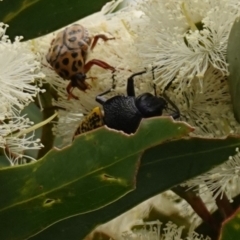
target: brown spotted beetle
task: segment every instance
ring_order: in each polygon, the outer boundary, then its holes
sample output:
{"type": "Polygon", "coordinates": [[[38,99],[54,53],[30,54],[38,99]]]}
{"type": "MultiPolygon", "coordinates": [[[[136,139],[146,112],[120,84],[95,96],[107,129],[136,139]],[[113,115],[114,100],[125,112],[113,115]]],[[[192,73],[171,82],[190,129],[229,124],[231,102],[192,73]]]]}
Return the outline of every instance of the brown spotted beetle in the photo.
{"type": "Polygon", "coordinates": [[[139,125],[142,118],[148,118],[156,116],[161,116],[164,109],[169,109],[166,104],[170,103],[175,110],[173,112],[170,116],[176,119],[180,117],[180,113],[178,109],[166,95],[166,94],[162,95],[165,97],[157,97],[155,87],[155,95],[148,93],[144,93],[138,96],[135,96],[134,81],[134,77],[146,73],[146,71],[141,71],[130,76],[127,81],[127,96],[119,95],[106,99],[103,96],[114,90],[116,84],[113,84],[112,88],[100,94],[96,97],[96,101],[102,105],[104,113],[103,115],[100,108],[96,107],[80,124],[74,135],[75,136],[80,134],[91,130],[101,126],[105,124],[110,128],[117,130],[122,131],[128,134],[135,133],[139,125]]]}
{"type": "Polygon", "coordinates": [[[86,63],[87,54],[90,47],[91,51],[96,45],[98,40],[102,39],[105,41],[116,39],[114,38],[109,38],[103,34],[99,34],[94,36],[90,36],[86,28],[79,24],[73,24],[57,34],[56,38],[52,40],[52,42],[46,57],[47,62],[49,63],[59,76],[60,76],[64,79],[69,79],[70,82],[67,87],[67,92],[70,98],[79,99],[72,92],[73,88],[76,87],[83,91],[90,88],[90,85],[86,81],[86,74],[94,64],[102,68],[112,70],[110,71],[115,71],[115,68],[111,66],[107,63],[98,59],[92,59],[86,63]]]}

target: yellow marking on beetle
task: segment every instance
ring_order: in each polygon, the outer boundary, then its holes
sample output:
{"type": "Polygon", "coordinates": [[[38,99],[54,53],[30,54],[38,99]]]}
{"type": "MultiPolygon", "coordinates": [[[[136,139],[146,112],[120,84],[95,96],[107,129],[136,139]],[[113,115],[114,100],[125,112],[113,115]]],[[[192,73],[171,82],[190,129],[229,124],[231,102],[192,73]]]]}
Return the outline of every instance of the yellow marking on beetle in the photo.
{"type": "Polygon", "coordinates": [[[7,23],[17,16],[18,14],[25,10],[25,9],[38,2],[40,0],[24,0],[22,3],[22,4],[19,9],[18,9],[15,11],[9,13],[4,17],[3,22],[6,23],[7,23]]]}
{"type": "Polygon", "coordinates": [[[89,131],[100,127],[104,125],[102,113],[100,108],[99,107],[95,107],[81,122],[74,135],[74,137],[78,135],[89,131]]]}

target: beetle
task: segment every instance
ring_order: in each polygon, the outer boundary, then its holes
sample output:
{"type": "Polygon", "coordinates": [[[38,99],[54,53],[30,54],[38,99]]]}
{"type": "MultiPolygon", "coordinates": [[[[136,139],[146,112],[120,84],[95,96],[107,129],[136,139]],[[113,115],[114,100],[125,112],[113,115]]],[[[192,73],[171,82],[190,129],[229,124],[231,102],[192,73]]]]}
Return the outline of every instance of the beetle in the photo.
{"type": "Polygon", "coordinates": [[[175,110],[173,112],[170,116],[176,119],[180,117],[180,113],[178,109],[174,103],[169,99],[164,92],[164,97],[157,97],[156,90],[154,87],[155,95],[147,92],[143,93],[138,96],[135,95],[134,82],[134,77],[146,73],[146,71],[141,71],[130,76],[127,81],[127,95],[118,95],[107,99],[103,96],[111,92],[115,88],[115,84],[113,84],[113,87],[104,92],[96,96],[96,101],[102,105],[104,114],[103,115],[100,107],[97,107],[81,122],[74,135],[75,136],[88,131],[92,130],[105,124],[110,128],[117,130],[122,131],[128,134],[135,133],[139,125],[142,118],[148,118],[156,116],[161,116],[164,109],[169,109],[167,106],[169,102],[175,110]]]}
{"type": "Polygon", "coordinates": [[[72,93],[73,88],[76,87],[83,91],[90,88],[90,85],[85,81],[86,77],[86,73],[90,70],[93,65],[96,65],[105,69],[115,71],[115,68],[103,61],[96,59],[91,60],[86,63],[87,54],[89,49],[92,50],[96,45],[98,40],[102,39],[105,41],[116,39],[114,38],[108,38],[105,34],[100,34],[90,37],[87,29],[79,24],[73,24],[57,34],[55,39],[52,40],[51,45],[47,54],[46,57],[47,62],[49,63],[59,76],[70,81],[66,89],[69,96],[75,99],[79,99],[72,93]]]}

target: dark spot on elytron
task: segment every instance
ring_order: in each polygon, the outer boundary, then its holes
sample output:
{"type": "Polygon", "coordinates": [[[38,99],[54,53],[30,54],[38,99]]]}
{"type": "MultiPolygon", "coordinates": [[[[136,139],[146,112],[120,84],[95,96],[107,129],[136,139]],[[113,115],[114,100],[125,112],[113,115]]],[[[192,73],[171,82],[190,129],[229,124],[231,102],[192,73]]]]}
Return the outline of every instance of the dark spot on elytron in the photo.
{"type": "Polygon", "coordinates": [[[63,78],[64,78],[64,76],[60,71],[59,75],[63,78]]]}
{"type": "Polygon", "coordinates": [[[75,52],[70,55],[74,58],[75,58],[79,55],[77,54],[79,53],[75,52]]]}
{"type": "Polygon", "coordinates": [[[55,69],[59,69],[60,66],[58,61],[55,65],[55,69]]]}
{"type": "Polygon", "coordinates": [[[55,45],[53,49],[53,53],[54,52],[58,49],[58,45],[55,45]]]}
{"type": "Polygon", "coordinates": [[[76,41],[77,38],[76,37],[72,37],[68,39],[71,43],[72,42],[76,41]]]}
{"type": "Polygon", "coordinates": [[[72,35],[76,33],[76,32],[77,31],[73,30],[69,32],[69,35],[72,35]]]}
{"type": "Polygon", "coordinates": [[[78,66],[82,66],[82,63],[79,59],[78,62],[78,66]]]}
{"type": "Polygon", "coordinates": [[[82,41],[79,41],[78,43],[79,47],[82,47],[83,45],[82,41]]]}
{"type": "Polygon", "coordinates": [[[64,65],[68,65],[69,63],[69,59],[68,58],[64,58],[62,61],[62,62],[64,65]]]}
{"type": "Polygon", "coordinates": [[[85,37],[83,40],[86,42],[89,42],[90,38],[89,40],[89,37],[85,37]]]}
{"type": "Polygon", "coordinates": [[[61,70],[61,71],[65,77],[68,77],[69,76],[69,72],[66,70],[65,69],[61,70]]]}
{"type": "Polygon", "coordinates": [[[77,70],[78,72],[78,68],[76,67],[77,61],[73,61],[72,67],[72,71],[76,72],[77,70]]]}

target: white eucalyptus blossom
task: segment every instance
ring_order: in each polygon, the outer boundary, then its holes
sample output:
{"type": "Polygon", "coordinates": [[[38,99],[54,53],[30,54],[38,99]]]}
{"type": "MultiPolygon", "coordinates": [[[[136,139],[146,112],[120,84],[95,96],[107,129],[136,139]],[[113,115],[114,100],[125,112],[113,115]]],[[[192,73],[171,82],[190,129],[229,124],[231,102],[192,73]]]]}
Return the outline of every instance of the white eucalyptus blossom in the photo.
{"type": "Polygon", "coordinates": [[[16,38],[12,44],[10,40],[4,34],[7,26],[2,24],[0,28],[1,28],[0,33],[2,36],[0,42],[0,49],[1,53],[0,60],[0,85],[1,83],[0,100],[1,103],[0,108],[0,120],[3,120],[7,117],[17,116],[25,106],[29,104],[37,94],[42,90],[34,84],[33,85],[35,79],[44,77],[43,73],[40,70],[40,63],[36,61],[36,57],[32,52],[28,44],[20,42],[21,38],[16,38]]]}
{"type": "Polygon", "coordinates": [[[37,60],[36,55],[32,52],[31,47],[28,43],[23,43],[19,41],[23,38],[21,37],[16,37],[14,42],[11,42],[6,34],[5,35],[8,25],[0,23],[0,49],[1,53],[0,58],[0,82],[1,86],[0,97],[0,136],[0,147],[5,151],[6,155],[9,160],[11,165],[18,164],[22,161],[23,158],[33,160],[23,154],[26,149],[38,149],[42,147],[42,145],[39,140],[34,138],[34,132],[30,135],[17,136],[16,134],[21,130],[29,128],[33,123],[25,116],[21,116],[21,111],[31,102],[33,102],[38,93],[43,92],[36,84],[35,80],[43,78],[44,74],[40,70],[40,64],[37,60]]]}
{"type": "Polygon", "coordinates": [[[105,4],[103,7],[101,11],[103,14],[106,14],[114,11],[119,5],[120,4],[125,4],[126,1],[122,0],[114,0],[112,1],[111,1],[105,4]]]}
{"type": "Polygon", "coordinates": [[[183,184],[181,184],[190,188],[193,188],[201,186],[207,191],[211,192],[213,199],[215,199],[220,196],[221,198],[223,193],[226,193],[229,199],[231,199],[237,194],[240,192],[240,155],[238,147],[236,150],[236,154],[234,156],[230,156],[228,161],[206,173],[188,181],[183,184]]]}
{"type": "Polygon", "coordinates": [[[204,75],[210,65],[221,71],[224,76],[228,74],[226,59],[226,52],[228,36],[232,25],[234,21],[239,14],[238,1],[232,1],[230,4],[228,0],[208,0],[202,1],[180,0],[142,0],[133,6],[142,12],[142,21],[140,25],[138,21],[134,25],[135,17],[128,23],[129,27],[135,31],[137,38],[135,42],[142,60],[143,65],[153,64],[158,66],[157,73],[158,82],[163,88],[174,79],[180,87],[191,84],[192,79],[196,76],[199,80],[200,85],[202,85],[204,75]]]}
{"type": "Polygon", "coordinates": [[[176,103],[180,110],[181,114],[181,118],[187,122],[191,125],[195,127],[195,131],[192,133],[195,135],[207,137],[222,137],[231,134],[240,132],[240,127],[239,123],[235,120],[232,109],[231,100],[226,76],[222,75],[220,70],[216,69],[211,65],[206,71],[203,80],[204,83],[202,87],[199,86],[197,76],[192,81],[191,86],[184,88],[177,88],[177,83],[173,82],[172,86],[166,93],[171,100],[176,103]]]}
{"type": "Polygon", "coordinates": [[[38,150],[45,146],[41,145],[40,139],[36,139],[35,136],[34,131],[30,136],[24,135],[21,138],[19,137],[10,136],[5,138],[6,144],[4,149],[7,157],[11,165],[16,165],[24,163],[26,163],[26,161],[36,161],[35,159],[27,155],[23,154],[24,151],[27,150],[31,149],[38,150]]]}

